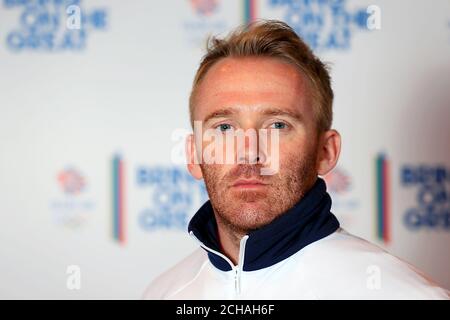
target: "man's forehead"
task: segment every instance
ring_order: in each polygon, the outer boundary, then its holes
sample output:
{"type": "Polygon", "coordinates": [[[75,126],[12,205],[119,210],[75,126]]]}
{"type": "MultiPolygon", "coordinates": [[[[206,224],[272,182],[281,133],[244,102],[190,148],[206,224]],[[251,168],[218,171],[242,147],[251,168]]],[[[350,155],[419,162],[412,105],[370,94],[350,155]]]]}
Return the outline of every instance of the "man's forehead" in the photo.
{"type": "Polygon", "coordinates": [[[205,93],[224,94],[228,92],[238,92],[243,91],[250,92],[254,91],[261,92],[268,92],[277,91],[281,92],[294,89],[300,89],[304,86],[305,80],[298,68],[293,65],[275,58],[263,57],[229,58],[220,59],[206,74],[200,85],[207,88],[205,93]]]}
{"type": "Polygon", "coordinates": [[[269,108],[275,108],[282,109],[293,114],[310,113],[304,108],[307,106],[306,97],[308,93],[303,78],[294,66],[272,58],[241,58],[237,59],[227,58],[220,61],[210,69],[201,84],[197,93],[196,106],[196,115],[198,120],[204,120],[215,112],[224,114],[252,113],[261,113],[269,108]]]}

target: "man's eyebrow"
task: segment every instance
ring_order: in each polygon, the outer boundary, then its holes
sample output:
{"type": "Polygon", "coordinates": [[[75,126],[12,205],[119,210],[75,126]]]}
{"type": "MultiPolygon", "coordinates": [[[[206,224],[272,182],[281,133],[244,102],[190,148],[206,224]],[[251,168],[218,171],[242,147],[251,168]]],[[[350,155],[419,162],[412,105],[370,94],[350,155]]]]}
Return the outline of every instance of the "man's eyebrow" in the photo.
{"type": "Polygon", "coordinates": [[[224,109],[215,110],[215,111],[211,113],[206,116],[203,122],[206,123],[210,120],[215,118],[224,117],[234,114],[238,113],[237,112],[236,110],[228,108],[224,108],[224,109]]]}
{"type": "MultiPolygon", "coordinates": [[[[293,111],[276,108],[265,108],[258,113],[267,116],[286,116],[290,117],[299,121],[303,121],[303,117],[301,113],[293,111]]],[[[215,118],[225,117],[239,113],[238,110],[231,108],[224,108],[222,109],[216,110],[207,115],[203,121],[205,124],[209,121],[215,118]]]]}
{"type": "Polygon", "coordinates": [[[299,121],[303,121],[303,117],[301,113],[293,111],[280,109],[276,108],[271,108],[267,109],[264,109],[261,113],[265,115],[276,116],[287,116],[295,119],[299,121]]]}

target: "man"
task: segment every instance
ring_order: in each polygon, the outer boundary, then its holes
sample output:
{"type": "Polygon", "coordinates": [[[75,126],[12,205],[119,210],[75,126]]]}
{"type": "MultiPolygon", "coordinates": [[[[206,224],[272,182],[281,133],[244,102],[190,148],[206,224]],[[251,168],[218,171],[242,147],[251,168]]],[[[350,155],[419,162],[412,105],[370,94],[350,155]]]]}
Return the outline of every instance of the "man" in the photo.
{"type": "Polygon", "coordinates": [[[331,211],[331,199],[326,190],[325,182],[320,178],[335,167],[342,146],[339,133],[331,128],[333,94],[327,69],[290,27],[279,21],[264,21],[248,25],[231,33],[227,38],[212,40],[196,74],[190,100],[190,112],[194,133],[187,141],[188,169],[196,179],[204,179],[210,200],[202,206],[189,223],[189,233],[202,247],[153,282],[143,297],[150,299],[336,299],[448,298],[448,293],[434,284],[411,266],[377,247],[344,231],[331,211]],[[276,142],[268,149],[263,139],[257,140],[257,152],[252,148],[251,129],[258,137],[267,135],[276,142]],[[223,150],[235,162],[219,161],[223,150]],[[244,144],[234,143],[239,138],[238,131],[245,131],[244,144]],[[203,131],[213,133],[214,139],[204,137],[203,131]]]}

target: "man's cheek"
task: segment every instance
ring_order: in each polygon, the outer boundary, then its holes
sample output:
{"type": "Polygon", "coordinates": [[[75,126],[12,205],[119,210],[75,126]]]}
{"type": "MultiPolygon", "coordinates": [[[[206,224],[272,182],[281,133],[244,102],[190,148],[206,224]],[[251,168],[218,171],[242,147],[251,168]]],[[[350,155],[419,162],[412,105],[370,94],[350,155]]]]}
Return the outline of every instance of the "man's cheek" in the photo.
{"type": "Polygon", "coordinates": [[[301,162],[303,156],[304,158],[305,151],[300,144],[296,143],[292,143],[290,144],[286,144],[280,145],[279,156],[279,173],[284,175],[288,172],[293,169],[292,167],[297,163],[301,162]]]}
{"type": "Polygon", "coordinates": [[[220,165],[231,164],[235,164],[235,150],[233,149],[234,143],[229,141],[222,135],[214,132],[209,134],[205,134],[202,144],[202,155],[203,163],[208,164],[215,164],[220,165]]]}
{"type": "Polygon", "coordinates": [[[209,183],[215,184],[216,185],[220,185],[225,184],[225,179],[228,171],[224,165],[210,164],[203,164],[202,166],[204,175],[208,178],[204,179],[209,183]]]}

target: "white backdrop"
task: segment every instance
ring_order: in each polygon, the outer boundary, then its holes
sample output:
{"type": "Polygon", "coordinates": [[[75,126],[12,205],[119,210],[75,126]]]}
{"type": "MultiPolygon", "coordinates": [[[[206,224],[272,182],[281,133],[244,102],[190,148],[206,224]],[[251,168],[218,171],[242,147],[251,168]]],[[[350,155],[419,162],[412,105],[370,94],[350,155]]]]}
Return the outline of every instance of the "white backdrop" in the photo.
{"type": "Polygon", "coordinates": [[[186,222],[206,198],[202,184],[191,180],[182,164],[173,163],[171,155],[182,144],[173,133],[188,128],[188,97],[191,83],[203,51],[205,37],[209,34],[221,34],[252,18],[277,18],[291,23],[311,44],[322,59],[331,63],[334,93],[334,127],[342,134],[343,146],[339,165],[328,178],[333,200],[333,211],[347,230],[376,243],[422,269],[443,286],[450,288],[450,131],[450,4],[449,0],[319,1],[243,0],[170,1],[118,0],[48,1],[43,4],[38,1],[2,0],[0,6],[0,219],[0,298],[140,298],[150,280],[198,247],[186,234],[186,222]],[[375,161],[383,153],[390,170],[386,180],[388,239],[377,237],[377,185],[375,161]],[[364,11],[375,3],[381,12],[381,29],[368,31],[364,11]],[[123,167],[120,196],[114,196],[112,163],[114,155],[120,155],[123,167]],[[121,240],[114,236],[114,199],[122,201],[121,240]],[[75,291],[67,287],[69,265],[79,266],[81,287],[75,291]],[[80,8],[83,17],[79,30],[73,11],[64,11],[71,3],[80,8]]]}

